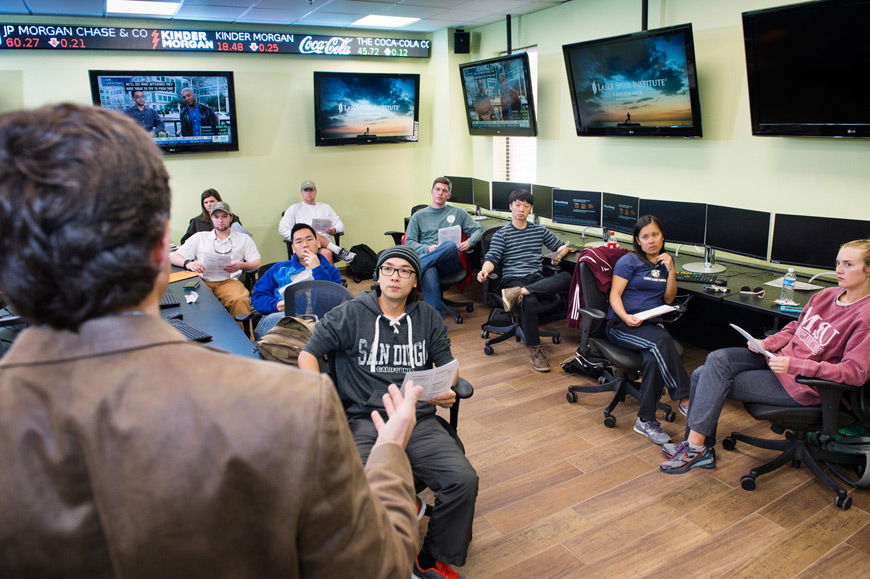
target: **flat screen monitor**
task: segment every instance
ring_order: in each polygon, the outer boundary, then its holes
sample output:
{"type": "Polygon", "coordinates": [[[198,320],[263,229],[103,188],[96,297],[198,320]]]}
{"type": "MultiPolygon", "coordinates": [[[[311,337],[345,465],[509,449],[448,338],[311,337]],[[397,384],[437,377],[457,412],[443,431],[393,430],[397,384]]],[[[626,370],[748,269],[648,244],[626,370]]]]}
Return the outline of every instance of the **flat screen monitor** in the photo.
{"type": "Polygon", "coordinates": [[[702,203],[662,200],[640,199],[638,216],[654,215],[661,221],[664,231],[665,241],[673,243],[681,243],[699,245],[705,244],[706,204],[702,203]]]}
{"type": "Polygon", "coordinates": [[[601,209],[602,193],[562,189],[553,189],[552,220],[556,223],[587,227],[601,227],[601,209]]]}
{"type": "Polygon", "coordinates": [[[470,135],[497,136],[537,136],[537,128],[528,55],[524,52],[492,59],[464,64],[459,66],[468,126],[470,135]]]}
{"type": "Polygon", "coordinates": [[[93,104],[123,113],[133,118],[149,132],[157,145],[166,153],[239,151],[239,144],[233,72],[153,71],[89,70],[93,104]]]}
{"type": "Polygon", "coordinates": [[[771,218],[771,214],[767,212],[707,204],[707,211],[705,244],[711,248],[767,261],[771,218]]]}
{"type": "Polygon", "coordinates": [[[870,57],[870,35],[867,30],[870,19],[870,0],[831,0],[822,2],[811,2],[743,13],[743,25],[752,134],[759,136],[826,137],[837,138],[870,138],[870,109],[868,105],[866,85],[866,70],[870,57]]]}
{"type": "Polygon", "coordinates": [[[839,248],[842,244],[852,240],[870,238],[870,221],[784,214],[775,214],[770,256],[770,262],[830,270],[834,269],[839,248]]]}
{"type": "Polygon", "coordinates": [[[702,137],[700,104],[695,65],[692,25],[686,24],[562,46],[578,136],[613,136],[702,137]]]}
{"type": "Polygon", "coordinates": [[[473,197],[475,205],[482,209],[491,210],[490,193],[490,183],[484,180],[474,179],[473,184],[473,197]]]}
{"type": "Polygon", "coordinates": [[[638,212],[639,198],[635,197],[615,194],[604,192],[602,196],[602,228],[625,233],[632,234],[638,217],[638,212]]]}
{"type": "Polygon", "coordinates": [[[380,144],[387,143],[413,143],[418,141],[419,117],[419,94],[420,76],[416,74],[388,73],[351,73],[314,71],[314,96],[315,146],[380,144]]]}
{"type": "Polygon", "coordinates": [[[492,201],[491,210],[498,211],[510,212],[508,200],[511,192],[517,189],[525,189],[531,192],[532,188],[532,183],[527,183],[492,181],[492,201]]]}
{"type": "Polygon", "coordinates": [[[451,183],[451,195],[449,201],[455,203],[474,205],[474,179],[469,177],[447,176],[451,183]]]}
{"type": "Polygon", "coordinates": [[[534,200],[533,211],[536,217],[541,217],[549,219],[553,218],[552,207],[553,187],[542,185],[532,184],[532,192],[534,200]]]}

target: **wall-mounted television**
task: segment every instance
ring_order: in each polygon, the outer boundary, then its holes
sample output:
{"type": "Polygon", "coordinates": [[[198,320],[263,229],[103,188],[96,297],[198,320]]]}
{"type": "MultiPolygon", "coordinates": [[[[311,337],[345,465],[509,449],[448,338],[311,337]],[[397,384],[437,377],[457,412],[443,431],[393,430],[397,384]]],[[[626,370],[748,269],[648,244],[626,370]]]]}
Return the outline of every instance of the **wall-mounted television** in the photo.
{"type": "Polygon", "coordinates": [[[870,56],[870,36],[867,31],[870,20],[870,0],[829,0],[822,2],[811,2],[743,13],[743,23],[752,134],[758,136],[824,137],[843,138],[870,138],[870,109],[867,98],[866,71],[870,56]]]}
{"type": "Polygon", "coordinates": [[[691,23],[562,46],[578,136],[607,136],[702,137],[701,118],[691,23]]]}
{"type": "Polygon", "coordinates": [[[104,108],[118,111],[131,117],[150,132],[156,144],[166,153],[239,151],[239,142],[233,76],[233,72],[149,71],[89,70],[93,103],[104,108]]]}
{"type": "Polygon", "coordinates": [[[418,142],[419,120],[419,94],[420,74],[386,73],[351,73],[314,71],[314,94],[315,146],[399,143],[418,142]]]}
{"type": "Polygon", "coordinates": [[[469,133],[473,135],[494,136],[537,136],[537,128],[528,55],[524,52],[501,57],[459,65],[462,83],[469,133]]]}

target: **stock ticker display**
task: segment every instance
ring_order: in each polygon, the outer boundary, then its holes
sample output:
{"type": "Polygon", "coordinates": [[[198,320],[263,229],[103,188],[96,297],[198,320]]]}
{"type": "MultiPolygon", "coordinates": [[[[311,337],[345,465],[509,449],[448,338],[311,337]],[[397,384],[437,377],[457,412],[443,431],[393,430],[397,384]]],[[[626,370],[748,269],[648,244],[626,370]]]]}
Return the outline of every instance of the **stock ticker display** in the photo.
{"type": "Polygon", "coordinates": [[[316,55],[343,57],[429,58],[430,54],[430,41],[425,39],[335,36],[273,32],[194,30],[169,30],[131,27],[109,27],[74,25],[16,24],[0,23],[0,50],[112,50],[177,51],[220,53],[262,53],[316,55]]]}

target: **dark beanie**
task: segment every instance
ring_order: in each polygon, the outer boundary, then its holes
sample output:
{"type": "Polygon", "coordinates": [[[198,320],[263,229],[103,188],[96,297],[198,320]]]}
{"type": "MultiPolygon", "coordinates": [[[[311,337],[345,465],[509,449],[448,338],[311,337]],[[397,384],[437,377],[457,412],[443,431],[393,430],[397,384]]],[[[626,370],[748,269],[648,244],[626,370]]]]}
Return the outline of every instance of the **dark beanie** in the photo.
{"type": "Polygon", "coordinates": [[[413,249],[406,245],[397,245],[382,251],[379,255],[376,266],[376,273],[378,272],[383,262],[392,257],[400,258],[406,260],[414,270],[418,280],[421,278],[421,263],[418,255],[413,249]]]}

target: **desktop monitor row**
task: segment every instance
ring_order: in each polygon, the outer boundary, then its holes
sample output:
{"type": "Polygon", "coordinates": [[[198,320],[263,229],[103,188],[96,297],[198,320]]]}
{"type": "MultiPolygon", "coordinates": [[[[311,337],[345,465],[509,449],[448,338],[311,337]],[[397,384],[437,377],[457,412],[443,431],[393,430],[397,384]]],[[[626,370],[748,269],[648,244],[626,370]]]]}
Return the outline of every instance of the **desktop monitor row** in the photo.
{"type": "Polygon", "coordinates": [[[773,235],[771,240],[771,214],[767,212],[702,203],[646,199],[618,194],[562,189],[533,184],[495,181],[492,186],[486,181],[465,177],[449,177],[453,183],[452,202],[478,205],[482,208],[508,212],[507,196],[515,189],[530,189],[535,197],[534,213],[558,223],[586,227],[596,227],[631,234],[638,216],[655,214],[661,221],[668,242],[697,245],[782,264],[828,269],[833,268],[840,245],[850,240],[870,238],[870,221],[785,214],[773,214],[773,235]]]}

